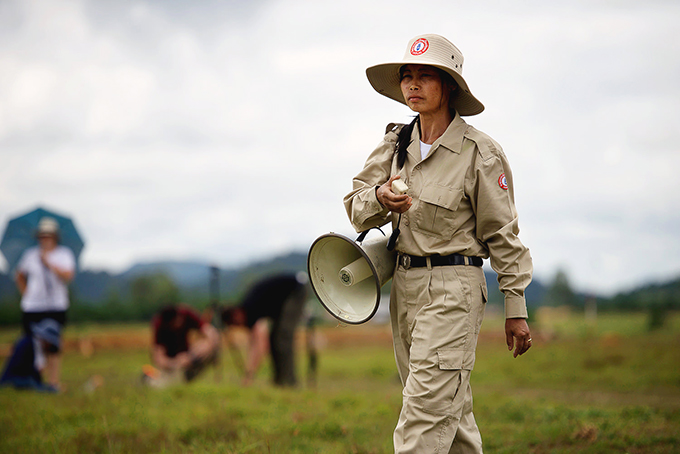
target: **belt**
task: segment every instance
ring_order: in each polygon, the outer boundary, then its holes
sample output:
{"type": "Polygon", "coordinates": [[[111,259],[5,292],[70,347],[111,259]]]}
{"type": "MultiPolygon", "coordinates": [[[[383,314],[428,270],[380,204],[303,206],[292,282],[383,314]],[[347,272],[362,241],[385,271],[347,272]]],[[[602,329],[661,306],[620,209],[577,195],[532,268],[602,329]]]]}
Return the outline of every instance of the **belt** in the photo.
{"type": "Polygon", "coordinates": [[[470,257],[459,254],[452,254],[444,256],[438,255],[438,254],[426,257],[414,256],[407,254],[399,254],[398,263],[405,268],[426,267],[428,266],[428,259],[429,259],[431,266],[445,266],[460,265],[483,266],[483,259],[480,257],[470,257]]]}

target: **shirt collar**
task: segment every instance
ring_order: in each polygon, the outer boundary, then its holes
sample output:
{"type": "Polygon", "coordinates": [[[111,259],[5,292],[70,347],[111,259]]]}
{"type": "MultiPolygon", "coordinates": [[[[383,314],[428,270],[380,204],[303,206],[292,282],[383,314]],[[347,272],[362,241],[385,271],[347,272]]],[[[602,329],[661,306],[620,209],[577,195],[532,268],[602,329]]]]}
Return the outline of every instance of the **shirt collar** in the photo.
{"type": "Polygon", "coordinates": [[[460,154],[462,147],[464,135],[467,129],[467,124],[457,112],[456,112],[455,116],[442,136],[437,139],[433,144],[433,149],[436,145],[440,145],[455,153],[460,154]]]}
{"type": "MultiPolygon", "coordinates": [[[[438,146],[442,146],[455,153],[460,154],[464,137],[464,133],[466,132],[468,125],[456,111],[455,116],[447,128],[443,135],[438,138],[432,145],[432,150],[435,150],[438,146]]],[[[419,128],[415,127],[412,136],[412,141],[407,150],[419,159],[420,161],[420,139],[419,128]]]]}

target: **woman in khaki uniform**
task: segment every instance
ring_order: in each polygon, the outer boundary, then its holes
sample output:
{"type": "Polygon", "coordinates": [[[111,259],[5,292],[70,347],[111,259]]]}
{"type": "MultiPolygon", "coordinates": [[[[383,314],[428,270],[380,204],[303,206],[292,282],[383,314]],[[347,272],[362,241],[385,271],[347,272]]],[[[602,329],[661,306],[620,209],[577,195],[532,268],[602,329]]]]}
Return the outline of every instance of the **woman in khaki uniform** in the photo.
{"type": "Polygon", "coordinates": [[[344,203],[352,224],[358,232],[392,221],[398,259],[393,279],[390,309],[396,362],[403,386],[403,406],[394,434],[395,453],[413,453],[482,452],[482,440],[472,412],[472,396],[469,381],[475,358],[475,350],[487,298],[487,288],[481,262],[489,257],[505,298],[506,338],[508,348],[517,358],[531,347],[524,292],[531,279],[532,263],[528,249],[520,242],[511,171],[501,147],[487,135],[468,125],[460,116],[478,114],[485,108],[471,93],[462,75],[463,55],[452,43],[439,35],[421,35],[410,40],[403,61],[374,66],[367,69],[368,80],[378,92],[407,106],[418,114],[410,125],[389,125],[383,140],[369,157],[363,170],[353,179],[353,191],[345,197],[344,203]],[[397,179],[409,186],[402,195],[392,186],[397,179]]]}

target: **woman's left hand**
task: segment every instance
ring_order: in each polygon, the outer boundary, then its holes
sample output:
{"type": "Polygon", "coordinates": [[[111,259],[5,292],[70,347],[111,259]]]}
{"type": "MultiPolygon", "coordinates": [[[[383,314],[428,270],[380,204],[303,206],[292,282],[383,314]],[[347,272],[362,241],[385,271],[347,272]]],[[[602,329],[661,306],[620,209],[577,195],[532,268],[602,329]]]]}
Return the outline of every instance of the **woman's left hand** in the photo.
{"type": "Polygon", "coordinates": [[[525,353],[532,345],[531,333],[526,319],[522,318],[510,318],[505,321],[506,342],[510,351],[515,347],[513,357],[516,357],[525,353]]]}

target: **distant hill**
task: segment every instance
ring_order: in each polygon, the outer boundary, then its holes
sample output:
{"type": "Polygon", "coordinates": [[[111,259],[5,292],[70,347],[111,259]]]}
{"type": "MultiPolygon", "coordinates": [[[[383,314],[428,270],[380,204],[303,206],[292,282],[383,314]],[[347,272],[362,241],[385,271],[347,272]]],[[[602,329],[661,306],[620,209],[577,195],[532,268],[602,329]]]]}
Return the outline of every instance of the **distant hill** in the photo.
{"type": "Polygon", "coordinates": [[[619,293],[607,301],[601,302],[601,307],[615,307],[621,309],[630,309],[649,308],[653,307],[670,309],[671,308],[680,308],[680,277],[664,283],[648,284],[633,290],[619,293]]]}
{"type": "MultiPolygon", "coordinates": [[[[112,295],[117,295],[124,298],[128,295],[130,284],[135,278],[146,275],[163,274],[171,278],[180,289],[183,294],[208,298],[210,294],[211,266],[208,262],[203,263],[195,261],[162,261],[160,262],[148,262],[136,264],[120,274],[112,274],[103,271],[97,272],[85,270],[79,272],[71,286],[74,298],[84,303],[97,304],[104,302],[112,295]]],[[[300,253],[292,253],[249,264],[240,268],[225,268],[219,270],[219,293],[222,298],[232,298],[242,294],[252,282],[266,275],[281,272],[296,272],[306,269],[306,254],[300,253]]]]}
{"type": "Polygon", "coordinates": [[[192,288],[201,285],[208,285],[210,273],[210,265],[204,262],[195,262],[189,261],[185,262],[179,261],[166,261],[162,262],[149,262],[136,264],[118,276],[130,280],[138,276],[152,274],[165,274],[172,278],[176,284],[182,288],[192,288]]]}
{"type": "Polygon", "coordinates": [[[17,297],[18,299],[18,291],[14,282],[13,278],[6,274],[0,273],[0,302],[6,299],[17,297]]]}
{"type": "Polygon", "coordinates": [[[77,273],[70,287],[72,299],[87,303],[97,304],[103,302],[108,298],[115,295],[122,295],[127,294],[128,288],[128,282],[118,276],[102,271],[97,272],[84,270],[77,273]]]}

